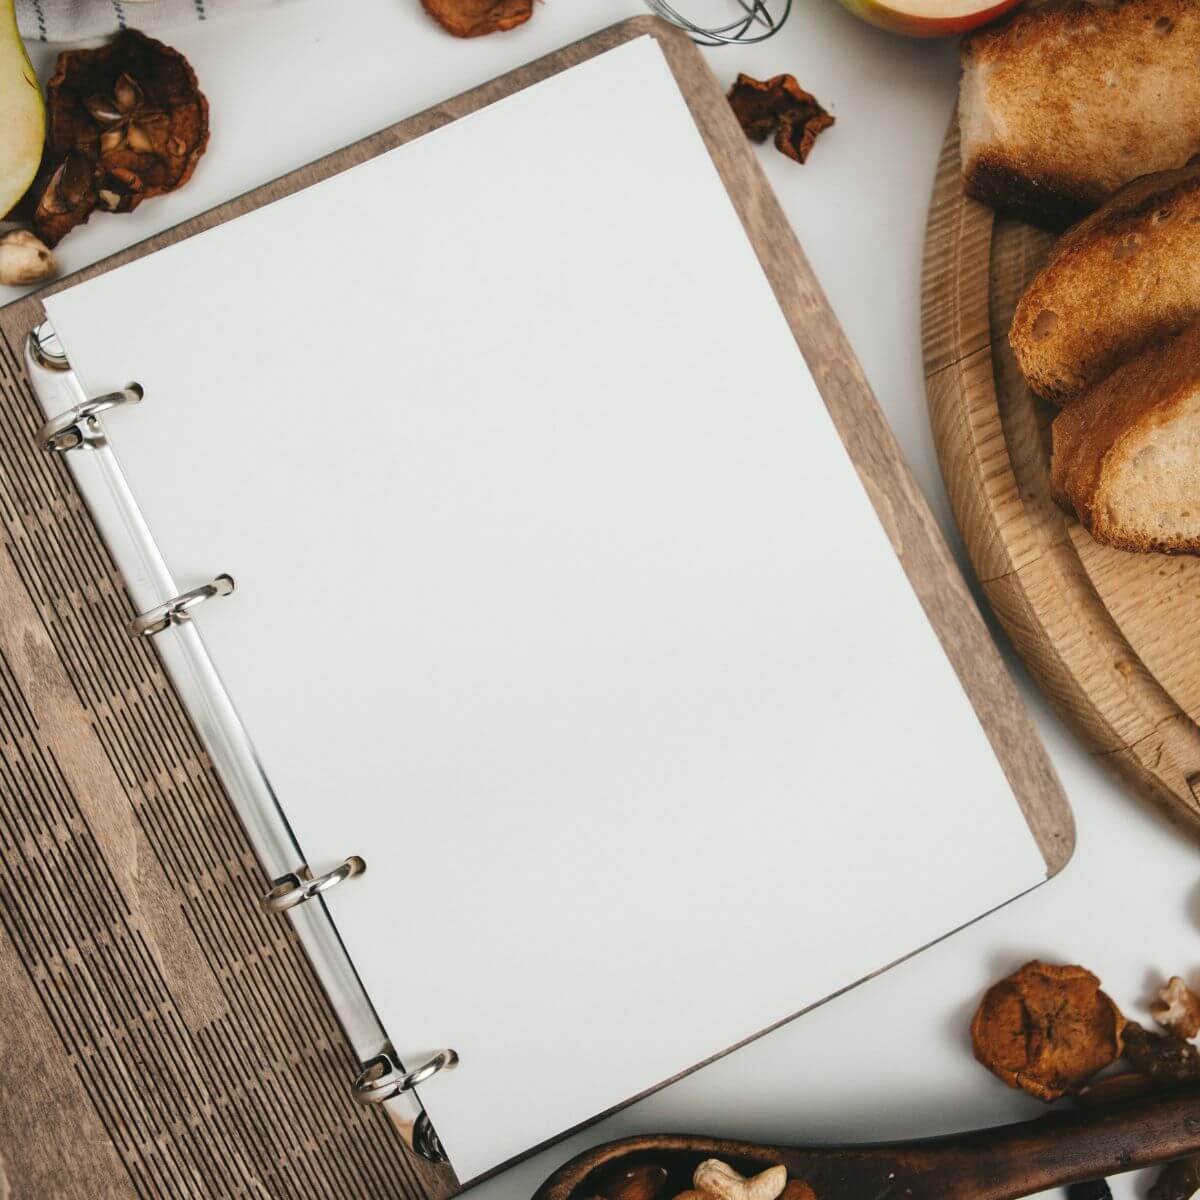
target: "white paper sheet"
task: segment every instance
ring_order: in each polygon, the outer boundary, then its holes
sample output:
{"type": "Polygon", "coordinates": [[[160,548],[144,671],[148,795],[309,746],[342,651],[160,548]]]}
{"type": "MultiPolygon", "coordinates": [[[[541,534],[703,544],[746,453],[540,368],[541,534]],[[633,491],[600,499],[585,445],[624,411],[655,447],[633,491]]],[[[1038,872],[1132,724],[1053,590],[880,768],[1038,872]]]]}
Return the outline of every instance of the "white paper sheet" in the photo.
{"type": "Polygon", "coordinates": [[[333,916],[389,1033],[406,1062],[442,1045],[457,1049],[462,1065],[421,1088],[421,1098],[464,1181],[690,1067],[1002,903],[1044,878],[1044,866],[1002,773],[869,505],[655,42],[642,38],[305,192],[52,298],[46,307],[90,393],[139,379],[146,402],[104,417],[114,449],[181,589],[230,571],[237,593],[196,611],[200,631],[315,872],[359,853],[369,869],[328,895],[333,916]]]}

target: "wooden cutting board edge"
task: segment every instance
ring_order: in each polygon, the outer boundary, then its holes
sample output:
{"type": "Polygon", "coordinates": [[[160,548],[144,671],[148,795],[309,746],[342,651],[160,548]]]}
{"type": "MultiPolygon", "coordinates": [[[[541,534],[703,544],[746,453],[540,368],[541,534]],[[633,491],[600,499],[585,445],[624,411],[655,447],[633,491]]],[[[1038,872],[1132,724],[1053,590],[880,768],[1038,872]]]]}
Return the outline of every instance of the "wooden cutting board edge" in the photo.
{"type": "Polygon", "coordinates": [[[992,211],[966,197],[961,189],[957,117],[951,122],[937,168],[926,233],[922,293],[923,358],[929,411],[939,462],[955,517],[981,588],[1021,658],[1056,709],[1099,760],[1107,764],[1174,824],[1200,840],[1200,730],[1139,657],[1093,584],[1076,548],[1087,538],[1075,521],[1053,506],[1039,482],[1046,470],[1024,471],[1027,455],[1045,455],[1040,439],[1027,435],[1035,417],[1028,393],[998,391],[993,347],[1004,334],[992,331],[998,219],[992,211]]]}

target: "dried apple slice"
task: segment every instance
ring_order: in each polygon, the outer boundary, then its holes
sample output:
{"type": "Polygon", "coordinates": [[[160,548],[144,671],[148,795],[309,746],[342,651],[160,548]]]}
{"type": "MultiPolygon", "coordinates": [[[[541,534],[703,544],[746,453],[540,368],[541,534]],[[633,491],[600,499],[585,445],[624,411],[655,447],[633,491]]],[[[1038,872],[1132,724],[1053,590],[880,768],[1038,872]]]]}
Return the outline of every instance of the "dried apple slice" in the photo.
{"type": "Polygon", "coordinates": [[[774,131],[776,148],[799,163],[805,162],[817,136],[835,123],[835,118],[826,111],[813,95],[801,87],[793,75],[781,74],[764,81],[739,73],[729,92],[728,99],[735,116],[749,139],[761,143],[774,131]]]}
{"type": "Polygon", "coordinates": [[[442,27],[455,36],[463,38],[477,37],[514,28],[528,20],[532,14],[533,0],[422,0],[424,8],[442,27]]]}
{"type": "Polygon", "coordinates": [[[1125,1019],[1110,998],[1100,989],[1097,977],[1082,967],[1045,964],[1034,960],[988,990],[976,1012],[971,1029],[975,1058],[1008,1084],[1049,1102],[1075,1089],[1122,1054],[1125,1019]]]}
{"type": "MultiPolygon", "coordinates": [[[[126,30],[98,49],[64,51],[48,84],[49,148],[58,165],[43,192],[34,222],[37,231],[51,246],[98,207],[111,211],[131,211],[144,200],[173,190],[187,181],[208,144],[208,104],[186,59],[178,51],[135,30],[126,30]],[[92,164],[94,177],[91,204],[79,201],[67,209],[52,192],[63,190],[63,168],[80,157],[92,164]]],[[[77,163],[68,170],[78,177],[83,173],[77,163]]]]}

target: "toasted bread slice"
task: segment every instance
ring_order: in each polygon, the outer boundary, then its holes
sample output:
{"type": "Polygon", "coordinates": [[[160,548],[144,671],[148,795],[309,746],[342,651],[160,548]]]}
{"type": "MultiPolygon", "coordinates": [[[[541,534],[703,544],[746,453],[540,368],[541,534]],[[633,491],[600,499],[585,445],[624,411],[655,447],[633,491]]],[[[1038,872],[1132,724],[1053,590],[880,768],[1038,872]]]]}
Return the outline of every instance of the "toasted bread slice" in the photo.
{"type": "Polygon", "coordinates": [[[1033,390],[1059,405],[1070,403],[1146,345],[1178,331],[1200,316],[1200,163],[1182,169],[1144,177],[1129,184],[1060,240],[1043,270],[1034,278],[1017,306],[1009,337],[1019,365],[1033,390]]]}
{"type": "Polygon", "coordinates": [[[1075,404],[1059,412],[1052,427],[1051,485],[1056,501],[1075,512],[1094,538],[1124,550],[1200,554],[1200,322],[1195,322],[1181,333],[1151,346],[1112,373],[1075,404]]]}
{"type": "Polygon", "coordinates": [[[1012,19],[971,36],[963,43],[959,114],[964,182],[968,194],[996,208],[1011,211],[1037,223],[1060,229],[1093,209],[1120,186],[1144,174],[1181,167],[1200,151],[1200,9],[1195,0],[1065,0],[1019,11],[1012,19]]]}

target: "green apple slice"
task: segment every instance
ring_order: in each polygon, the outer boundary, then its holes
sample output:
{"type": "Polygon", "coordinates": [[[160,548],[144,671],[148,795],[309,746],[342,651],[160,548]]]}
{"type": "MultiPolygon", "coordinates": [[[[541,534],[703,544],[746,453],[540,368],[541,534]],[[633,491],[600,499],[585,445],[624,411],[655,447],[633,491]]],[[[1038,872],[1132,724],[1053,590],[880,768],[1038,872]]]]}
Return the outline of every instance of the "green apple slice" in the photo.
{"type": "Polygon", "coordinates": [[[8,214],[26,192],[38,171],[42,156],[45,133],[45,108],[41,90],[18,31],[13,0],[0,0],[0,137],[0,217],[8,214]]]}

